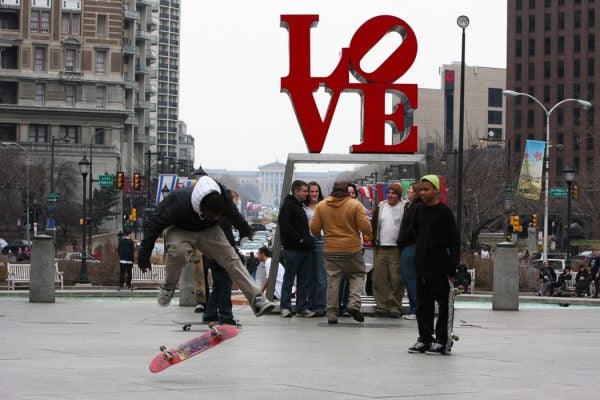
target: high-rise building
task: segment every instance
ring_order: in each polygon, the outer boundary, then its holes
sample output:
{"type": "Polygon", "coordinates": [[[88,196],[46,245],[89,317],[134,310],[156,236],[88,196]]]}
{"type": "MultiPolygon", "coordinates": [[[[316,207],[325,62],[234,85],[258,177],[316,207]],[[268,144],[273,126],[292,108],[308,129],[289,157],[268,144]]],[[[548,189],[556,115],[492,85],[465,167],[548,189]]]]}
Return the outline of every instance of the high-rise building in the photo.
{"type": "MultiPolygon", "coordinates": [[[[586,111],[575,102],[566,102],[550,113],[550,143],[549,160],[550,186],[566,186],[562,169],[568,164],[574,165],[578,171],[577,180],[591,186],[599,175],[600,146],[595,146],[594,134],[600,127],[594,116],[597,103],[595,94],[600,88],[600,73],[596,73],[596,66],[600,64],[600,51],[595,37],[600,35],[600,9],[593,0],[508,0],[507,44],[507,89],[531,95],[537,99],[549,110],[563,100],[571,98],[589,101],[594,107],[586,111]]],[[[514,173],[518,172],[523,156],[526,140],[546,141],[546,116],[541,106],[523,95],[506,100],[506,132],[512,154],[514,173]]]]}
{"type": "Polygon", "coordinates": [[[158,91],[157,114],[157,149],[163,156],[175,159],[179,159],[178,148],[178,124],[179,120],[178,113],[179,95],[180,19],[180,0],[160,0],[158,9],[154,13],[159,19],[158,41],[156,45],[158,56],[158,72],[157,81],[158,91]]]}

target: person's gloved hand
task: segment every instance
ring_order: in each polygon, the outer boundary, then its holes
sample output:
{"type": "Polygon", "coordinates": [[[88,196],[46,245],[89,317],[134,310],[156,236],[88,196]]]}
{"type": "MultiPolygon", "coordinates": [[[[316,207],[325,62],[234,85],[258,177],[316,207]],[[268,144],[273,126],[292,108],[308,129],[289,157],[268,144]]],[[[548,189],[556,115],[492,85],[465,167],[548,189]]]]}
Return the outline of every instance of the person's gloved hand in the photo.
{"type": "Polygon", "coordinates": [[[143,272],[147,272],[145,271],[151,270],[151,265],[150,258],[151,252],[149,252],[143,248],[140,248],[139,252],[138,253],[138,261],[137,259],[138,266],[141,270],[143,272]]]}

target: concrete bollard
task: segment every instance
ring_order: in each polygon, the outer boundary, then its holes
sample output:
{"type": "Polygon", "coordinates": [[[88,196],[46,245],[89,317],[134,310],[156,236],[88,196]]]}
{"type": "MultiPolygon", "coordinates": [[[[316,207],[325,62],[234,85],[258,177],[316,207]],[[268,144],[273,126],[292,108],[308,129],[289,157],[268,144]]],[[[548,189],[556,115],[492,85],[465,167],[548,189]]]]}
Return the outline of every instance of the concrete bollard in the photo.
{"type": "Polygon", "coordinates": [[[32,243],[31,256],[30,283],[29,296],[29,302],[36,303],[55,303],[55,252],[52,237],[45,235],[34,236],[32,243]]]}
{"type": "Polygon", "coordinates": [[[497,245],[497,249],[494,255],[493,290],[493,298],[492,309],[500,311],[519,311],[519,279],[518,260],[516,244],[512,242],[502,242],[497,245]]]}
{"type": "Polygon", "coordinates": [[[192,268],[191,263],[187,263],[183,268],[182,271],[179,284],[180,293],[179,294],[179,305],[186,307],[196,307],[196,298],[193,293],[194,289],[193,284],[193,279],[192,268]]]}

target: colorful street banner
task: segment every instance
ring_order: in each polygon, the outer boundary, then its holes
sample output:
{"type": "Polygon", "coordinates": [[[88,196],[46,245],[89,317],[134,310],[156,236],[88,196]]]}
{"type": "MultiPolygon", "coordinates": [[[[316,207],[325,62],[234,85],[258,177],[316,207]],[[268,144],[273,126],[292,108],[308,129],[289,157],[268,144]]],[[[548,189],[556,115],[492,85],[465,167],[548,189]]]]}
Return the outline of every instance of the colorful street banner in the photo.
{"type": "Polygon", "coordinates": [[[542,179],[545,149],[546,143],[543,141],[527,140],[519,179],[517,187],[517,196],[520,196],[525,199],[535,200],[539,200],[542,186],[542,179]]]}
{"type": "Polygon", "coordinates": [[[163,194],[162,190],[166,187],[169,193],[175,190],[177,186],[177,175],[165,174],[159,174],[158,178],[158,182],[156,194],[156,204],[159,204],[163,199],[163,194]]]}

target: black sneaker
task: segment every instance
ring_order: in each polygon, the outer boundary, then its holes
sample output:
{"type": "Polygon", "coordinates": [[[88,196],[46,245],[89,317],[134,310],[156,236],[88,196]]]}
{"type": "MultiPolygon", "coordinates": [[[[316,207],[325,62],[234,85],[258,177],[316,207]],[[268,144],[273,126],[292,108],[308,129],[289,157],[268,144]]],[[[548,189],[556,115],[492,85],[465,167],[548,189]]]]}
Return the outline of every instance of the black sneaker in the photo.
{"type": "Polygon", "coordinates": [[[426,354],[433,355],[447,355],[451,353],[452,342],[448,347],[439,343],[432,343],[430,348],[426,351],[426,354]]]}
{"type": "Polygon", "coordinates": [[[352,316],[355,321],[360,322],[364,322],[364,317],[360,311],[358,310],[350,309],[350,308],[346,311],[352,316]]]}
{"type": "Polygon", "coordinates": [[[411,353],[424,353],[430,349],[431,345],[430,343],[425,343],[418,341],[410,347],[408,348],[408,352],[411,353]]]}
{"type": "Polygon", "coordinates": [[[338,324],[338,322],[337,318],[328,318],[328,324],[333,325],[338,324]]]}

